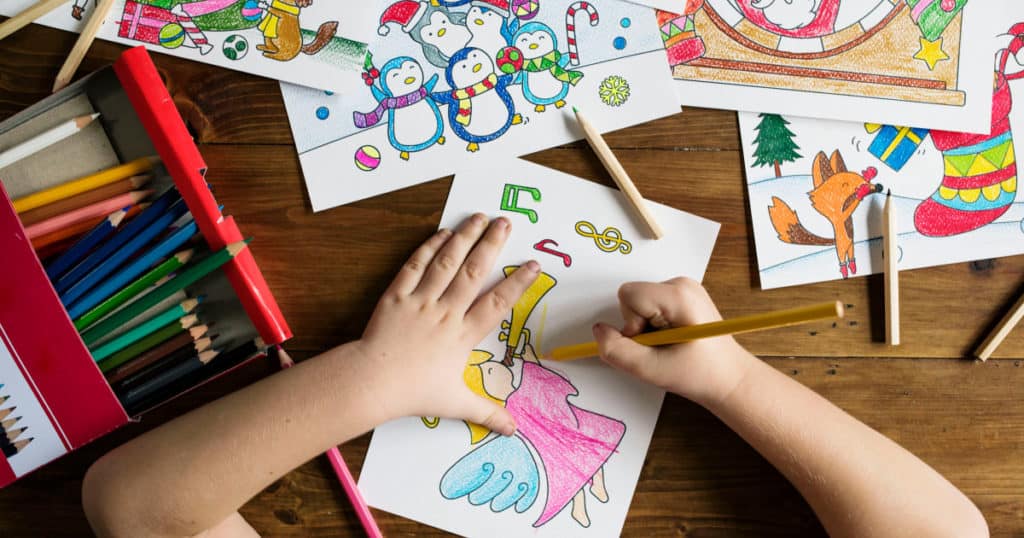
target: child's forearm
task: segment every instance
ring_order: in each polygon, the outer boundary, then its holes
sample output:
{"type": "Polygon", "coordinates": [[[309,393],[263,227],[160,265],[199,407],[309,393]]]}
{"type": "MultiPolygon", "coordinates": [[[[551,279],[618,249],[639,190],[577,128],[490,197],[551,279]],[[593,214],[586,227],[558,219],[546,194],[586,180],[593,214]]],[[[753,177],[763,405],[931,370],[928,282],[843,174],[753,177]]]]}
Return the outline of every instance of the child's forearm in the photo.
{"type": "Polygon", "coordinates": [[[82,489],[86,512],[93,527],[101,535],[134,536],[190,536],[216,526],[273,481],[327,449],[360,434],[393,417],[385,397],[391,391],[360,354],[358,345],[346,344],[286,370],[160,427],[109,453],[89,471],[82,489]]]}
{"type": "Polygon", "coordinates": [[[717,402],[704,402],[708,408],[739,434],[788,478],[808,501],[831,536],[931,536],[974,537],[987,536],[987,526],[979,511],[963,494],[930,467],[895,443],[847,414],[817,394],[749,354],[742,352],[746,356],[743,377],[729,394],[717,402]]]}

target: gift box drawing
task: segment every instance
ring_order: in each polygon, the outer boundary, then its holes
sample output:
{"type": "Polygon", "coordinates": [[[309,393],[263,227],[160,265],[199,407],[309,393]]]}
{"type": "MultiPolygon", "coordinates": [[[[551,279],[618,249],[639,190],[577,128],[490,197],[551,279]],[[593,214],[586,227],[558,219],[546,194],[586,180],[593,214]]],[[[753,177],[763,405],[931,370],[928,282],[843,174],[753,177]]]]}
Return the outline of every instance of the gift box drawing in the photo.
{"type": "Polygon", "coordinates": [[[913,155],[923,141],[929,135],[929,130],[907,127],[873,124],[868,123],[865,127],[868,133],[877,133],[868,149],[870,153],[897,172],[901,170],[913,155]]]}

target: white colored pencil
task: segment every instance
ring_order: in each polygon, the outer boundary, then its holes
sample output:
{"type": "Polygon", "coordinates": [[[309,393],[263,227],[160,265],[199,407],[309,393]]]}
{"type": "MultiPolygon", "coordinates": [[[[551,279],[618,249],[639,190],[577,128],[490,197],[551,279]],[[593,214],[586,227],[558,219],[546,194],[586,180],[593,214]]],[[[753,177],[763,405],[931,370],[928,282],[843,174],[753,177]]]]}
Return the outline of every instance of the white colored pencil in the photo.
{"type": "Polygon", "coordinates": [[[100,0],[80,34],[78,39],[57,76],[53,89],[54,93],[66,87],[70,82],[89,49],[109,12],[110,12],[115,0],[100,0]]]}
{"type": "Polygon", "coordinates": [[[900,344],[899,282],[899,277],[897,264],[898,260],[898,232],[896,210],[893,206],[891,192],[888,192],[883,212],[884,221],[883,232],[883,254],[885,259],[884,274],[884,283],[886,303],[886,340],[888,345],[895,346],[900,344]]]}
{"type": "Polygon", "coordinates": [[[67,121],[31,139],[0,153],[0,170],[57,143],[77,133],[93,122],[101,114],[95,113],[90,115],[80,116],[67,121]]]}
{"type": "Polygon", "coordinates": [[[40,1],[18,13],[0,25],[0,40],[5,38],[57,8],[70,0],[40,0],[40,1]]]}

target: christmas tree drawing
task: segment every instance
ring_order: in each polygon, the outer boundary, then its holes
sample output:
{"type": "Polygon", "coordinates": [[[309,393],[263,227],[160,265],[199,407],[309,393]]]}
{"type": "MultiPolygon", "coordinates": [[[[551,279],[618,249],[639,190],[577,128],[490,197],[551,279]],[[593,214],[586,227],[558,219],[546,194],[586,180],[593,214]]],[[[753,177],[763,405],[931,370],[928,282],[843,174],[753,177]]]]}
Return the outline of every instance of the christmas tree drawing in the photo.
{"type": "Polygon", "coordinates": [[[781,164],[785,162],[793,162],[802,156],[796,151],[801,148],[794,142],[795,134],[788,129],[789,122],[777,114],[762,114],[758,116],[762,119],[756,128],[758,134],[754,142],[756,146],[754,154],[755,159],[754,166],[761,167],[773,165],[776,178],[781,177],[781,164]]]}

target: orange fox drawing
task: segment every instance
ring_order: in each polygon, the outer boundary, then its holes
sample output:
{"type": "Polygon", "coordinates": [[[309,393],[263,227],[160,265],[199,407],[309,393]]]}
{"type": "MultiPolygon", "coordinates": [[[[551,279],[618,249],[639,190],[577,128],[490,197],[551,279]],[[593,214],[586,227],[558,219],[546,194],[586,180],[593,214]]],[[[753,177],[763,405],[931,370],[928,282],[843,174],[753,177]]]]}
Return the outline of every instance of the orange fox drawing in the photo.
{"type": "Polygon", "coordinates": [[[829,159],[824,152],[819,152],[815,158],[812,171],[814,188],[807,193],[813,208],[830,222],[834,231],[834,238],[824,238],[807,231],[794,210],[778,197],[772,197],[772,204],[768,209],[771,221],[781,241],[799,245],[835,245],[840,271],[844,279],[857,272],[856,262],[854,256],[854,230],[851,217],[866,196],[883,191],[882,185],[870,183],[878,173],[874,167],[870,167],[860,174],[848,171],[839,150],[835,150],[829,159]]]}

